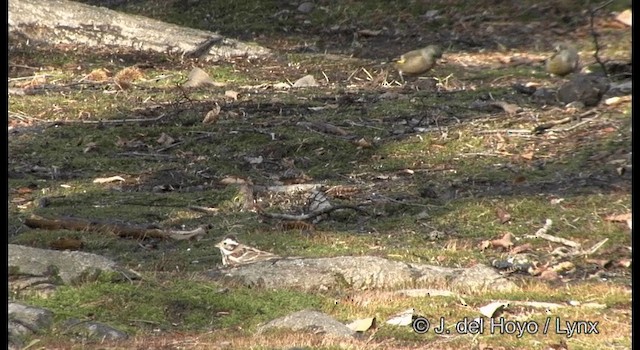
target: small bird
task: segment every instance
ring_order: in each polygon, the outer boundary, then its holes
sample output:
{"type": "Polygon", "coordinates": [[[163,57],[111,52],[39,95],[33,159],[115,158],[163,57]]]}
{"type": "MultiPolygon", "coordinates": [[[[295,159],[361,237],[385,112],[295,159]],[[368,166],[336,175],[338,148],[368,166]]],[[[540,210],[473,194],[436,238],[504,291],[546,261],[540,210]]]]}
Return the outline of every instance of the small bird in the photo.
{"type": "Polygon", "coordinates": [[[442,49],[437,45],[430,45],[421,49],[410,51],[402,55],[398,61],[396,61],[395,65],[399,72],[402,79],[403,79],[403,75],[413,76],[422,74],[430,70],[435,64],[437,59],[442,57],[442,49]]]}
{"type": "Polygon", "coordinates": [[[239,243],[237,239],[234,235],[228,235],[215,246],[219,249],[222,255],[222,262],[224,266],[238,266],[252,263],[260,261],[266,261],[280,258],[280,256],[245,245],[239,243]]]}
{"type": "Polygon", "coordinates": [[[579,62],[579,58],[577,50],[570,45],[563,43],[555,44],[555,53],[546,60],[546,71],[549,73],[560,76],[564,76],[577,70],[579,62]]]}

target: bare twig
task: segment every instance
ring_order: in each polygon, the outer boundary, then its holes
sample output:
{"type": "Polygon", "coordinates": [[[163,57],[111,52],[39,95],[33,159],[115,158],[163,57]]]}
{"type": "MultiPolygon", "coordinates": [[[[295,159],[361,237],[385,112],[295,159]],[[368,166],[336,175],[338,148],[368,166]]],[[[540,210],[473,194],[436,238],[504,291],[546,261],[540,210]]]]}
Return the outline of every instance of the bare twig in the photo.
{"type": "Polygon", "coordinates": [[[594,21],[596,13],[603,8],[611,4],[614,0],[609,0],[594,8],[590,9],[590,32],[593,38],[595,49],[595,51],[593,55],[596,61],[601,67],[606,77],[609,77],[605,64],[602,61],[599,56],[599,52],[602,47],[600,45],[598,39],[599,33],[596,32],[594,24],[594,21]]]}
{"type": "Polygon", "coordinates": [[[348,205],[337,205],[335,206],[327,207],[323,209],[316,211],[310,213],[297,215],[287,214],[280,214],[268,213],[261,210],[258,211],[259,214],[268,218],[277,219],[288,220],[303,221],[311,219],[324,214],[327,214],[336,210],[345,209],[351,209],[366,215],[370,215],[367,211],[363,209],[356,206],[348,205]]]}
{"type": "Polygon", "coordinates": [[[155,122],[160,120],[166,116],[164,113],[154,118],[142,118],[120,119],[113,119],[103,120],[105,119],[97,120],[68,120],[60,121],[62,120],[52,122],[48,127],[70,124],[117,124],[136,123],[155,122]]]}

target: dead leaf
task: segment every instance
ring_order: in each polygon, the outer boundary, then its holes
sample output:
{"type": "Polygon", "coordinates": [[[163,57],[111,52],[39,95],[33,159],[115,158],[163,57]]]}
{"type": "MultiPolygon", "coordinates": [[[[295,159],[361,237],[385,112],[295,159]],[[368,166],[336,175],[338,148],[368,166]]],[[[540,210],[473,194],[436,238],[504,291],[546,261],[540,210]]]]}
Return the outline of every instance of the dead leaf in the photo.
{"type": "Polygon", "coordinates": [[[93,183],[100,183],[98,184],[113,182],[117,181],[124,182],[125,180],[125,179],[119,176],[113,176],[111,177],[101,178],[97,178],[93,180],[93,183]]]}
{"type": "Polygon", "coordinates": [[[612,105],[616,105],[625,102],[630,102],[632,98],[631,99],[631,95],[626,95],[628,96],[612,97],[605,100],[605,104],[610,106],[612,105]]]}
{"type": "Polygon", "coordinates": [[[616,222],[626,222],[632,218],[631,212],[623,214],[618,214],[610,215],[604,218],[605,221],[616,222]]]}
{"type": "Polygon", "coordinates": [[[528,160],[532,160],[534,157],[534,152],[532,151],[529,152],[521,154],[521,158],[528,160]]]}
{"type": "Polygon", "coordinates": [[[492,247],[497,248],[495,247],[500,247],[508,250],[509,249],[515,244],[512,242],[513,236],[510,232],[506,232],[500,239],[492,240],[490,243],[492,247]]]}
{"type": "Polygon", "coordinates": [[[111,72],[103,68],[99,68],[92,71],[86,76],[85,75],[85,80],[96,82],[103,82],[109,79],[110,73],[111,72]]]}
{"type": "Polygon", "coordinates": [[[84,242],[80,240],[75,238],[63,237],[59,237],[58,239],[49,243],[49,247],[54,249],[61,250],[76,250],[80,249],[84,246],[84,242]]]}
{"type": "Polygon", "coordinates": [[[353,142],[354,144],[358,146],[358,148],[369,148],[373,147],[373,144],[365,139],[364,137],[353,142]]]}
{"type": "Polygon", "coordinates": [[[616,262],[616,266],[627,268],[631,267],[631,264],[632,260],[630,259],[624,258],[626,259],[621,259],[616,262]]]}
{"type": "Polygon", "coordinates": [[[156,140],[157,143],[161,145],[168,146],[174,143],[175,141],[175,139],[174,139],[165,133],[162,133],[160,137],[156,140]]]}
{"type": "Polygon", "coordinates": [[[375,321],[376,321],[375,317],[368,317],[370,318],[365,318],[357,320],[354,321],[346,325],[348,328],[356,332],[365,332],[370,329],[375,327],[375,321]]]}
{"type": "Polygon", "coordinates": [[[313,76],[314,75],[306,75],[295,82],[292,87],[296,88],[305,87],[313,87],[318,86],[318,84],[313,76]]]}
{"type": "Polygon", "coordinates": [[[128,67],[121,70],[116,74],[114,78],[114,82],[120,87],[124,89],[128,88],[132,82],[137,80],[144,76],[139,68],[135,67],[128,67]]]}
{"type": "Polygon", "coordinates": [[[221,107],[216,103],[214,108],[209,111],[205,116],[205,117],[202,122],[204,124],[215,124],[218,120],[221,109],[221,107]]]}
{"type": "Polygon", "coordinates": [[[559,280],[559,276],[558,273],[552,270],[543,270],[539,275],[540,279],[547,281],[555,281],[559,280]]]}
{"type": "Polygon", "coordinates": [[[527,251],[531,250],[532,246],[530,243],[526,243],[526,244],[519,246],[514,247],[510,250],[510,254],[513,255],[514,255],[527,251]]]}
{"type": "Polygon", "coordinates": [[[87,143],[86,147],[83,149],[83,153],[87,153],[97,148],[97,143],[93,142],[89,142],[91,143],[87,143]]]}
{"type": "Polygon", "coordinates": [[[486,305],[479,308],[481,314],[489,318],[492,318],[496,316],[499,316],[499,313],[509,306],[509,304],[504,302],[493,302],[491,303],[486,305]]]}
{"type": "Polygon", "coordinates": [[[489,240],[483,240],[478,246],[478,247],[482,252],[490,247],[491,247],[491,241],[489,240]]]}
{"type": "Polygon", "coordinates": [[[237,101],[239,93],[236,91],[230,90],[226,90],[224,96],[233,99],[235,101],[237,101]]]}
{"type": "Polygon", "coordinates": [[[586,259],[585,262],[595,264],[602,268],[609,268],[612,264],[612,260],[608,259],[586,259]]]}
{"type": "Polygon", "coordinates": [[[387,324],[401,326],[407,326],[412,324],[413,320],[413,316],[415,312],[415,308],[410,308],[394,315],[393,317],[386,321],[387,324]]]}
{"type": "Polygon", "coordinates": [[[20,195],[29,194],[33,192],[33,189],[32,189],[28,187],[21,187],[13,191],[11,192],[13,192],[20,195]]]}
{"type": "Polygon", "coordinates": [[[497,207],[496,210],[496,214],[498,218],[500,223],[503,224],[507,223],[511,219],[511,215],[504,209],[500,207],[497,207]]]}
{"type": "Polygon", "coordinates": [[[619,13],[615,18],[616,20],[630,27],[632,26],[632,11],[631,9],[627,9],[619,13]]]}

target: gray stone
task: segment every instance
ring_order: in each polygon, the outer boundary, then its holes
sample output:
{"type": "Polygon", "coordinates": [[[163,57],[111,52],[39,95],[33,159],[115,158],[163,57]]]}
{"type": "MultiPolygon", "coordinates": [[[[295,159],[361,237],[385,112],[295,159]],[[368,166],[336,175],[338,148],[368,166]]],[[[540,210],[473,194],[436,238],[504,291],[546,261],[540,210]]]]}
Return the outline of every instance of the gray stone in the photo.
{"type": "Polygon", "coordinates": [[[9,343],[13,346],[21,347],[22,343],[22,339],[26,336],[37,333],[50,327],[53,322],[53,313],[47,309],[39,308],[13,302],[8,302],[8,331],[9,343]]]}
{"type": "Polygon", "coordinates": [[[593,75],[586,75],[580,74],[575,76],[568,82],[559,88],[557,96],[559,101],[565,104],[577,101],[583,102],[586,107],[596,106],[607,91],[609,87],[609,84],[606,78],[593,75]]]}
{"type": "Polygon", "coordinates": [[[315,79],[312,75],[306,75],[295,82],[292,87],[296,88],[305,87],[313,87],[318,86],[318,84],[315,79]]]}
{"type": "Polygon", "coordinates": [[[302,13],[307,14],[313,11],[315,7],[315,4],[312,2],[303,2],[298,6],[297,10],[302,13]]]}
{"type": "Polygon", "coordinates": [[[340,322],[330,316],[320,312],[311,310],[303,310],[271,321],[259,328],[259,332],[263,332],[269,329],[278,328],[287,328],[296,331],[308,331],[316,334],[321,333],[338,337],[352,337],[356,335],[356,333],[340,322]]]}
{"type": "Polygon", "coordinates": [[[86,321],[74,319],[66,320],[63,325],[66,329],[66,333],[70,333],[85,340],[94,341],[119,341],[128,339],[128,334],[122,331],[103,323],[92,321],[86,321]]]}
{"type": "Polygon", "coordinates": [[[65,283],[72,283],[81,281],[86,278],[90,279],[94,277],[102,271],[111,272],[118,272],[126,274],[130,278],[138,278],[137,274],[130,270],[122,268],[114,261],[105,257],[94,254],[76,251],[60,251],[35,248],[24,246],[8,244],[8,263],[11,276],[53,276],[58,276],[65,283]]]}
{"type": "Polygon", "coordinates": [[[349,288],[362,289],[391,288],[411,286],[451,285],[461,290],[494,289],[507,290],[516,288],[515,284],[509,281],[490,268],[481,265],[469,269],[440,267],[423,264],[410,264],[372,256],[345,256],[328,258],[285,258],[273,261],[260,262],[239,267],[214,270],[207,274],[215,279],[253,287],[276,288],[292,288],[312,291],[349,288]]]}

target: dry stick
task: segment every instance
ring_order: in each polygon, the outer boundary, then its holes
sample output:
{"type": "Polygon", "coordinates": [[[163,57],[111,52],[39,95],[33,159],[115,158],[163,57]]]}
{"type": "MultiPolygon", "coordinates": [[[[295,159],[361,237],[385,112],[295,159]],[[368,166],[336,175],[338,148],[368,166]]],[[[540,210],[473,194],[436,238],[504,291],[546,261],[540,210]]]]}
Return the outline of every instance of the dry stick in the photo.
{"type": "Polygon", "coordinates": [[[165,112],[157,117],[151,118],[138,118],[126,119],[94,120],[75,120],[55,121],[50,124],[49,127],[62,125],[67,124],[116,124],[135,123],[154,122],[160,120],[166,116],[165,112]]]}
{"type": "Polygon", "coordinates": [[[601,60],[598,54],[601,48],[599,44],[598,39],[599,33],[597,33],[594,27],[594,20],[596,12],[609,5],[614,1],[610,0],[590,10],[590,32],[593,38],[594,43],[595,47],[595,51],[593,55],[597,62],[601,67],[606,77],[609,77],[605,64],[601,60]]]}
{"type": "Polygon", "coordinates": [[[552,220],[547,219],[544,226],[535,233],[533,237],[541,238],[552,242],[559,243],[577,249],[581,248],[580,244],[570,240],[558,237],[556,237],[546,233],[550,228],[552,224],[552,220]]]}
{"type": "Polygon", "coordinates": [[[369,216],[371,215],[365,210],[356,206],[348,205],[338,205],[336,206],[328,207],[321,210],[316,211],[306,214],[297,215],[285,214],[276,214],[264,212],[263,210],[258,211],[259,214],[268,218],[287,220],[300,221],[308,220],[318,216],[332,212],[336,210],[343,209],[351,209],[369,216]]]}
{"type": "Polygon", "coordinates": [[[534,134],[540,134],[546,130],[558,125],[569,123],[573,121],[588,117],[592,115],[598,115],[595,109],[590,110],[585,112],[579,115],[575,115],[571,116],[558,120],[539,125],[534,128],[532,132],[534,134]]]}

